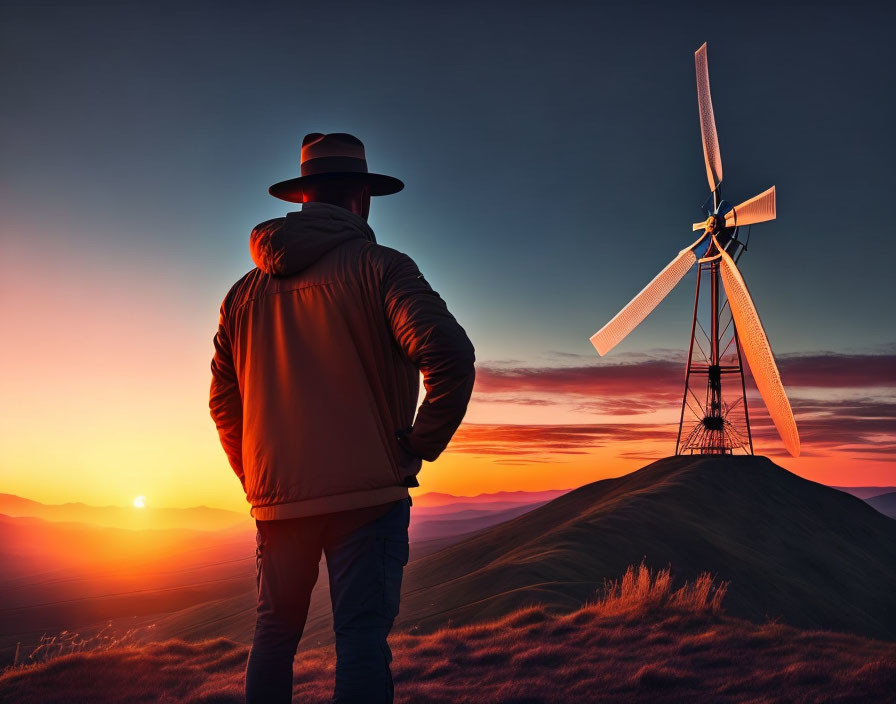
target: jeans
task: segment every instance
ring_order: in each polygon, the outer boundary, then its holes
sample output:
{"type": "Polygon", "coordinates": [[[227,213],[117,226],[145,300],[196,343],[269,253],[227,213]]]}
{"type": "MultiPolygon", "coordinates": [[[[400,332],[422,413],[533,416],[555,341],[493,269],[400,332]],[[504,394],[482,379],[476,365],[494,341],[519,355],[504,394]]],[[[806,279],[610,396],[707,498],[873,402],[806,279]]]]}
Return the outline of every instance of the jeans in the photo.
{"type": "Polygon", "coordinates": [[[403,569],[408,560],[408,529],[411,499],[398,500],[384,515],[358,527],[351,525],[351,511],[293,519],[257,521],[257,551],[258,605],[255,631],[246,672],[246,699],[249,704],[292,702],[293,659],[306,621],[311,593],[317,579],[321,552],[325,553],[331,593],[336,651],[334,703],[345,704],[352,702],[392,703],[393,685],[390,666],[393,656],[386,640],[398,611],[403,569]]]}

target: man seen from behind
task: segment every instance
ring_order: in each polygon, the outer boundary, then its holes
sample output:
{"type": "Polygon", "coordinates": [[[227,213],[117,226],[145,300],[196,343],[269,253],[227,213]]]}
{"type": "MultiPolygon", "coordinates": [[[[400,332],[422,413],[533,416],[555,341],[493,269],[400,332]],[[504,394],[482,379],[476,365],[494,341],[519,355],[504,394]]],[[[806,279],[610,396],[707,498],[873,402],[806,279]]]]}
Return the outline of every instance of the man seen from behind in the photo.
{"type": "Polygon", "coordinates": [[[474,349],[465,332],[407,255],[379,244],[367,222],[370,197],[397,193],[404,184],[393,177],[368,173],[363,143],[349,134],[307,134],[302,145],[301,176],[272,186],[269,193],[286,201],[303,203],[301,210],[257,225],[250,236],[250,251],[256,267],[235,283],[222,302],[211,367],[210,411],[229,462],[241,482],[257,526],[256,560],[258,595],[255,632],[246,672],[246,702],[291,702],[293,660],[304,626],[322,552],[326,557],[333,613],[336,651],[335,702],[392,702],[391,652],[386,640],[398,611],[403,568],[408,560],[409,493],[424,460],[433,461],[442,453],[465,414],[474,381],[474,349]],[[420,372],[427,394],[417,410],[420,372]]]}

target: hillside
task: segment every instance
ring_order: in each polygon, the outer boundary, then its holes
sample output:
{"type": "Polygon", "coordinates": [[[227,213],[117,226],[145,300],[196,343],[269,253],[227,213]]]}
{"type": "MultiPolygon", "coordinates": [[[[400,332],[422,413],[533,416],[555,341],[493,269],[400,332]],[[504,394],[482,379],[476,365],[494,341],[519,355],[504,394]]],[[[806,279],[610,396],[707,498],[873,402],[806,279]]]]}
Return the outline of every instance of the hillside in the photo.
{"type": "Polygon", "coordinates": [[[247,531],[129,530],[78,523],[55,522],[32,518],[0,517],[0,666],[11,661],[16,643],[33,644],[44,634],[72,630],[91,634],[109,620],[128,619],[128,627],[150,623],[159,615],[187,608],[196,604],[254,590],[254,536],[247,531]]]}
{"type": "Polygon", "coordinates": [[[427,631],[449,624],[463,624],[500,617],[532,603],[542,603],[559,610],[573,610],[591,598],[602,583],[643,558],[652,567],[670,566],[674,575],[690,580],[705,569],[731,583],[726,606],[732,614],[760,622],[772,617],[800,627],[834,629],[896,640],[896,600],[892,597],[896,576],[896,522],[878,513],[856,497],[798,477],[762,457],[669,457],[628,475],[588,484],[520,517],[477,534],[446,549],[412,562],[406,570],[402,606],[396,629],[427,631]]]}
{"type": "MultiPolygon", "coordinates": [[[[896,686],[896,645],[850,635],[805,631],[774,623],[757,625],[718,613],[720,592],[714,592],[710,580],[703,579],[689,589],[673,590],[664,574],[651,577],[643,571],[629,574],[604,600],[561,617],[536,607],[513,613],[496,622],[443,630],[431,635],[399,635],[392,639],[396,703],[533,704],[603,702],[761,702],[886,701],[896,686]]],[[[221,638],[199,643],[173,641],[68,655],[0,675],[0,700],[28,704],[191,702],[234,704],[242,701],[247,646],[221,638]]],[[[295,662],[294,700],[321,704],[330,701],[334,659],[330,647],[300,653],[295,662]]]]}

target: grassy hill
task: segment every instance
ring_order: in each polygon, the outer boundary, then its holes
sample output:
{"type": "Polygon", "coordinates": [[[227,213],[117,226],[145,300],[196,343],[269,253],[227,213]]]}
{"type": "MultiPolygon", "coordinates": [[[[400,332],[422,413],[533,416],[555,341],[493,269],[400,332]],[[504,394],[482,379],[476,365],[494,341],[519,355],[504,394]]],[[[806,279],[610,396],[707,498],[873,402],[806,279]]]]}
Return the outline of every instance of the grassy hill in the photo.
{"type": "MultiPolygon", "coordinates": [[[[604,702],[761,702],[887,701],[896,685],[896,645],[852,635],[804,631],[780,624],[754,624],[719,613],[722,594],[705,575],[690,586],[674,589],[666,571],[652,576],[645,570],[631,571],[597,602],[565,615],[554,615],[540,607],[520,610],[492,623],[443,630],[427,635],[400,635],[393,639],[396,702],[530,704],[604,702]]],[[[66,655],[0,674],[0,700],[25,704],[175,702],[234,704],[241,702],[247,646],[221,638],[198,643],[173,641],[66,655]]],[[[331,648],[301,652],[294,666],[294,700],[321,704],[331,700],[333,669],[331,648]]]]}
{"type": "Polygon", "coordinates": [[[588,484],[522,516],[486,530],[441,551],[410,563],[406,572],[399,630],[424,632],[450,624],[465,624],[504,616],[536,602],[558,610],[574,610],[591,598],[602,583],[642,560],[655,568],[670,566],[674,575],[689,580],[706,570],[731,583],[727,603],[730,613],[759,622],[772,618],[802,627],[832,629],[896,640],[896,600],[892,597],[896,576],[896,523],[849,494],[800,478],[763,457],[670,457],[625,476],[588,484]]]}

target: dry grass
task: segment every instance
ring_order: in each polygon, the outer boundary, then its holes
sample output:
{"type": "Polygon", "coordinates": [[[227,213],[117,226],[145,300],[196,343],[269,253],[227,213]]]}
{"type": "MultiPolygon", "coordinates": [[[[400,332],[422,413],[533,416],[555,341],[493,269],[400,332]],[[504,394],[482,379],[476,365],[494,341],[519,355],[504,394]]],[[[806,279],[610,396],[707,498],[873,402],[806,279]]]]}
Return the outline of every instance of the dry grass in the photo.
{"type": "Polygon", "coordinates": [[[725,581],[717,585],[709,573],[702,573],[694,583],[686,583],[674,592],[669,568],[656,571],[651,570],[643,562],[637,567],[629,566],[621,580],[615,580],[605,583],[603,594],[596,602],[587,604],[585,609],[603,616],[648,612],[666,608],[693,613],[719,613],[728,585],[725,581]]]}
{"type": "MultiPolygon", "coordinates": [[[[501,702],[508,704],[534,704],[554,702],[770,702],[887,701],[896,686],[896,645],[852,635],[802,630],[774,623],[759,625],[727,616],[719,611],[725,585],[716,586],[708,575],[676,590],[666,569],[654,573],[642,566],[630,568],[619,582],[609,583],[596,601],[575,612],[558,617],[535,605],[496,621],[423,635],[397,635],[393,640],[396,702],[439,704],[501,702]]],[[[231,641],[219,639],[198,643],[175,641],[70,654],[0,675],[0,700],[25,704],[98,701],[114,704],[128,702],[240,703],[247,648],[231,641]]],[[[334,661],[330,649],[316,649],[301,654],[296,658],[294,692],[297,701],[327,702],[331,694],[334,661]]]]}
{"type": "Polygon", "coordinates": [[[24,667],[40,663],[44,663],[56,658],[77,653],[99,652],[138,644],[145,641],[152,635],[153,625],[140,628],[133,628],[121,633],[109,623],[95,634],[88,636],[66,630],[54,635],[43,635],[37,645],[18,662],[13,667],[24,667]]]}

